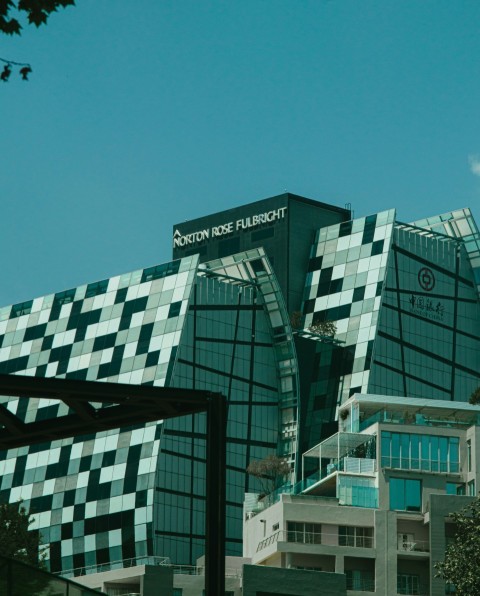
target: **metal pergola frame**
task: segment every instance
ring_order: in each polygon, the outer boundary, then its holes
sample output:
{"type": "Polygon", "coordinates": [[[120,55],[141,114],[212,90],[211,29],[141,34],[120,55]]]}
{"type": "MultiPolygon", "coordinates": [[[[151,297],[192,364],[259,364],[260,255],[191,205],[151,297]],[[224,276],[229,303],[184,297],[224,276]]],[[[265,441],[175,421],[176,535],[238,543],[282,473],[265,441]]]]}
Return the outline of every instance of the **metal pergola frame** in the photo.
{"type": "Polygon", "coordinates": [[[33,422],[24,422],[8,409],[5,403],[0,404],[0,450],[4,450],[62,439],[127,426],[203,412],[207,414],[206,504],[205,588],[207,596],[215,596],[225,593],[225,542],[226,438],[227,404],[223,394],[208,391],[89,381],[0,374],[0,395],[35,398],[61,401],[70,408],[68,414],[54,418],[33,422]]]}
{"type": "Polygon", "coordinates": [[[326,439],[303,454],[301,458],[314,458],[319,460],[319,469],[321,469],[321,463],[322,459],[329,459],[338,462],[342,457],[346,456],[348,452],[371,440],[374,435],[363,433],[349,433],[339,432],[326,439]]]}

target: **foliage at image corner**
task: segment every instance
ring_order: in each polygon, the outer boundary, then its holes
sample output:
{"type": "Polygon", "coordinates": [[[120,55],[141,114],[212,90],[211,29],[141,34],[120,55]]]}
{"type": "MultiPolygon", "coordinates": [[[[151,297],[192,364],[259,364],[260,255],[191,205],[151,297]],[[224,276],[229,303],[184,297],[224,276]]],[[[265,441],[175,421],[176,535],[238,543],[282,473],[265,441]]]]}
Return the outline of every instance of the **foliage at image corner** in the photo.
{"type": "Polygon", "coordinates": [[[45,568],[45,562],[46,554],[42,551],[39,555],[40,545],[40,535],[38,531],[29,530],[30,525],[34,522],[34,518],[30,516],[23,505],[22,500],[17,503],[6,503],[0,504],[0,555],[41,568],[45,568]]]}
{"type": "Polygon", "coordinates": [[[0,32],[9,35],[20,35],[22,30],[21,17],[27,18],[28,24],[32,24],[38,27],[46,23],[51,13],[57,12],[59,8],[64,8],[75,4],[75,0],[0,0],[0,32]]]}
{"type": "MultiPolygon", "coordinates": [[[[46,24],[49,16],[60,8],[65,8],[75,4],[75,0],[0,0],[0,34],[9,35],[21,35],[23,27],[21,21],[26,20],[28,24],[32,24],[38,27],[43,24],[46,24]]],[[[18,72],[23,81],[29,81],[29,76],[32,72],[32,66],[28,63],[15,61],[9,58],[4,57],[0,57],[0,63],[3,63],[3,69],[0,75],[0,81],[5,83],[9,81],[14,69],[18,68],[18,72]]]]}
{"type": "Polygon", "coordinates": [[[480,596],[480,566],[477,561],[480,551],[480,498],[476,497],[471,503],[458,512],[452,513],[450,517],[457,527],[453,542],[447,546],[444,561],[435,563],[436,576],[455,586],[457,596],[480,596]]]}

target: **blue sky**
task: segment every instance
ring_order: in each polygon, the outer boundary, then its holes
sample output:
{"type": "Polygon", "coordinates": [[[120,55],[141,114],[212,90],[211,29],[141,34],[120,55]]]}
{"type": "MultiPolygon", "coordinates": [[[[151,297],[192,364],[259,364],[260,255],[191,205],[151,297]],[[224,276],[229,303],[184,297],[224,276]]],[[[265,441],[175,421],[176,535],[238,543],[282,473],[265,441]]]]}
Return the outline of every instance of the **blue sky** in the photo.
{"type": "Polygon", "coordinates": [[[302,0],[173,1],[77,0],[77,6],[54,14],[45,28],[26,27],[22,38],[0,37],[0,57],[32,64],[34,71],[28,84],[16,77],[0,87],[0,185],[2,277],[0,304],[5,305],[170,260],[173,224],[287,191],[341,206],[351,203],[357,217],[395,206],[399,220],[408,221],[470,205],[480,224],[480,2],[476,0],[302,0]]]}

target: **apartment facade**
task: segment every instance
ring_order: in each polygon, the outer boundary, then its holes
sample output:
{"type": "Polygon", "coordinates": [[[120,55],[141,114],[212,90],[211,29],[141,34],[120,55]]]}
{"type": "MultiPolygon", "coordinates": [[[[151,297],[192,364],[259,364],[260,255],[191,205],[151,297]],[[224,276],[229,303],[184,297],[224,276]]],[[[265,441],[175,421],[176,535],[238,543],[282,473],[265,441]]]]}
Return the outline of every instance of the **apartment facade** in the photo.
{"type": "Polygon", "coordinates": [[[276,494],[246,507],[244,529],[244,556],[250,556],[256,565],[345,573],[349,595],[371,592],[385,596],[396,594],[439,596],[445,594],[445,582],[435,576],[434,563],[443,560],[446,543],[454,534],[454,525],[448,522],[449,513],[461,509],[477,494],[480,475],[480,407],[467,404],[451,404],[445,401],[357,394],[340,407],[339,431],[302,455],[315,462],[316,471],[293,486],[286,486],[276,494]]]}

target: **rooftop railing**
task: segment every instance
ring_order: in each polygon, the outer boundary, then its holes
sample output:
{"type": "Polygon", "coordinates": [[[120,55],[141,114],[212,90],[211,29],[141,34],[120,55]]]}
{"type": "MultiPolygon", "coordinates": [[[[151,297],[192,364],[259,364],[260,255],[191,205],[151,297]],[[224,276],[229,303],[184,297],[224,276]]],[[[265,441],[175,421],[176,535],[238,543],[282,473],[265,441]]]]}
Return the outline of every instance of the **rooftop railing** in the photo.
{"type": "Polygon", "coordinates": [[[361,432],[376,423],[386,423],[404,425],[432,426],[450,428],[460,428],[464,429],[479,423],[479,416],[475,413],[470,418],[463,420],[456,419],[451,417],[431,416],[425,416],[421,414],[413,414],[394,412],[383,409],[362,420],[358,421],[358,429],[354,428],[352,432],[361,432]]]}
{"type": "MultiPolygon", "coordinates": [[[[182,575],[205,576],[205,566],[180,565],[172,564],[168,557],[163,557],[147,556],[120,560],[107,563],[81,567],[56,573],[56,575],[66,578],[75,577],[99,573],[126,568],[131,568],[144,565],[161,566],[172,568],[175,575],[182,575]]],[[[225,571],[225,577],[242,577],[242,570],[238,568],[227,568],[225,571]]]]}
{"type": "Polygon", "coordinates": [[[75,568],[59,572],[55,574],[67,578],[93,574],[120,569],[145,565],[160,566],[170,566],[172,561],[167,557],[145,556],[114,561],[102,564],[97,564],[75,568]]]}

